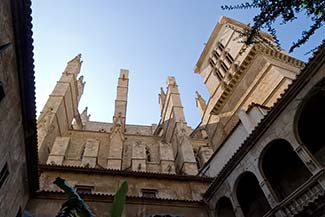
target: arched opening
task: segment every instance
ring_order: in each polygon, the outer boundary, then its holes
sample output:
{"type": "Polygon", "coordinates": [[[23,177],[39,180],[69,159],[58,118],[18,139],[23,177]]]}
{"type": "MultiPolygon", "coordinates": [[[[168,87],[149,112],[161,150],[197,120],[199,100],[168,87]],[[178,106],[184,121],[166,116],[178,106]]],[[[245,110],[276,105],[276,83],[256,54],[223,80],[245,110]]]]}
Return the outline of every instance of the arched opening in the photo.
{"type": "Polygon", "coordinates": [[[237,187],[237,192],[236,190],[238,200],[245,217],[260,217],[264,215],[270,208],[270,206],[260,186],[259,185],[258,181],[254,174],[250,172],[247,172],[242,175],[241,176],[238,182],[237,187]]]}
{"type": "Polygon", "coordinates": [[[229,198],[225,197],[221,197],[223,198],[220,198],[217,204],[216,209],[216,217],[236,217],[234,212],[232,204],[229,198]]]}
{"type": "Polygon", "coordinates": [[[301,108],[298,116],[297,127],[298,134],[302,142],[314,156],[321,165],[325,167],[325,140],[323,134],[325,131],[325,78],[322,81],[315,85],[307,96],[303,99],[301,108]]]}
{"type": "Polygon", "coordinates": [[[152,158],[151,160],[151,153],[149,148],[147,147],[145,147],[146,160],[147,162],[151,162],[152,158]]]}
{"type": "Polygon", "coordinates": [[[279,139],[272,142],[268,145],[266,150],[262,158],[262,170],[265,176],[269,182],[272,188],[276,194],[278,199],[281,200],[283,199],[291,193],[307,180],[311,175],[309,171],[298,156],[293,150],[293,149],[287,140],[279,139]]]}

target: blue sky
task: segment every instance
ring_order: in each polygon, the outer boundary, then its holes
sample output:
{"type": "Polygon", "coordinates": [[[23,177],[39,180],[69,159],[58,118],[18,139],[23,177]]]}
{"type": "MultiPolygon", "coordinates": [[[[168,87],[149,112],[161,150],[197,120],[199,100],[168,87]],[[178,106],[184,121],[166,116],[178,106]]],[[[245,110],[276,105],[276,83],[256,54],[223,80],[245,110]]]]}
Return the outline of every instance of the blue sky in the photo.
{"type": "MultiPolygon", "coordinates": [[[[220,16],[225,15],[246,23],[251,22],[256,11],[252,10],[230,11],[222,11],[219,6],[239,1],[201,0],[96,0],[90,1],[82,0],[32,0],[36,84],[37,110],[40,112],[69,60],[81,52],[83,61],[81,72],[86,82],[85,89],[79,107],[80,112],[87,106],[92,120],[108,122],[112,121],[116,91],[117,79],[121,68],[130,70],[130,76],[127,115],[127,124],[147,124],[158,123],[160,115],[158,100],[159,87],[166,87],[166,80],[168,75],[175,76],[179,87],[184,108],[186,119],[189,125],[195,128],[200,120],[199,114],[195,106],[195,90],[199,91],[205,99],[209,98],[200,76],[194,73],[193,69],[203,48],[220,16]]],[[[309,27],[310,23],[305,19],[299,19],[294,24],[277,27],[282,48],[288,49],[293,41],[297,40],[304,28],[309,27]]],[[[319,44],[323,38],[324,26],[305,46],[292,53],[293,56],[306,61],[309,56],[304,54],[319,44]]]]}

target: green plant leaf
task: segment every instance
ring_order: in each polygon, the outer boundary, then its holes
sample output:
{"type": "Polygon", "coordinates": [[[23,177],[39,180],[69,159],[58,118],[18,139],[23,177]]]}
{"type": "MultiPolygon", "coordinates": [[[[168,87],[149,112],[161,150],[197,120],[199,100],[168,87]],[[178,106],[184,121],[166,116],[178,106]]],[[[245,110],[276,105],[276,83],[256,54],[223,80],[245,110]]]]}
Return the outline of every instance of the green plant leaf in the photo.
{"type": "Polygon", "coordinates": [[[94,215],[89,208],[87,204],[86,204],[75,190],[75,189],[70,186],[65,180],[59,177],[57,177],[55,181],[53,183],[63,190],[65,194],[69,196],[69,199],[62,206],[57,216],[62,217],[74,216],[73,212],[75,211],[79,217],[94,217],[94,215]]]}
{"type": "Polygon", "coordinates": [[[126,197],[128,190],[128,183],[125,181],[124,180],[120,187],[116,194],[115,194],[112,206],[110,212],[110,217],[121,217],[123,212],[124,207],[126,199],[126,197]]]}

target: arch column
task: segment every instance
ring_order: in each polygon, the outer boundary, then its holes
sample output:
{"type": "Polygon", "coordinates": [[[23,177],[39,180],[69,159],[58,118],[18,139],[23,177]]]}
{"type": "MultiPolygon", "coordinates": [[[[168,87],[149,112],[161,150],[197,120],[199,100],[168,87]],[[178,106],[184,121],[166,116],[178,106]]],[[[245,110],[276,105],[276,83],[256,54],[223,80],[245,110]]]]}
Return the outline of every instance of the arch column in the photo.
{"type": "Polygon", "coordinates": [[[265,195],[268,202],[272,209],[273,208],[277,205],[277,204],[279,200],[276,195],[267,179],[265,178],[260,182],[259,183],[259,184],[262,190],[265,195]]]}
{"type": "Polygon", "coordinates": [[[237,216],[235,217],[245,217],[239,203],[237,198],[234,192],[231,192],[229,196],[230,196],[231,201],[233,205],[235,215],[237,216]]]}
{"type": "Polygon", "coordinates": [[[258,161],[255,157],[254,163],[252,169],[254,170],[253,173],[254,173],[265,196],[271,208],[274,208],[277,204],[279,200],[277,197],[270,184],[266,177],[263,175],[259,166],[260,158],[258,158],[258,161]]]}
{"type": "Polygon", "coordinates": [[[290,138],[290,143],[293,147],[298,156],[303,162],[311,173],[314,175],[320,171],[321,170],[321,166],[320,165],[313,155],[310,152],[305,145],[299,143],[295,137],[296,136],[292,136],[291,140],[290,138]]]}

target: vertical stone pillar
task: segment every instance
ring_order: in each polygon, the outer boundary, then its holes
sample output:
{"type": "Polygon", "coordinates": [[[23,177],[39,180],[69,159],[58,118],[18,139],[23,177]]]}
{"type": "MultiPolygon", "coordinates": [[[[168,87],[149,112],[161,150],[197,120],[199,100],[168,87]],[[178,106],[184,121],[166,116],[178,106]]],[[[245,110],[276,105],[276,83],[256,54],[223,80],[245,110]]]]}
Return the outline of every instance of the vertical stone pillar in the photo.
{"type": "Polygon", "coordinates": [[[70,142],[70,138],[68,137],[56,137],[49,156],[47,160],[47,164],[62,165],[63,163],[67,148],[68,148],[70,142]]]}
{"type": "Polygon", "coordinates": [[[87,142],[84,148],[83,156],[82,157],[82,161],[81,165],[85,167],[89,167],[93,168],[95,167],[97,163],[97,159],[99,147],[99,141],[95,139],[87,139],[87,142]]]}
{"type": "Polygon", "coordinates": [[[244,217],[244,214],[242,210],[235,194],[235,192],[231,192],[230,197],[231,201],[233,205],[234,212],[236,216],[237,217],[244,217]]]}
{"type": "Polygon", "coordinates": [[[50,150],[51,150],[55,139],[58,136],[65,136],[68,130],[71,126],[73,118],[79,115],[77,110],[80,98],[83,92],[84,84],[85,84],[81,79],[77,80],[77,77],[80,71],[80,68],[82,63],[80,54],[73,59],[69,61],[60,79],[57,83],[46,104],[41,112],[37,122],[38,134],[38,145],[39,159],[41,163],[47,162],[50,150]]]}
{"type": "Polygon", "coordinates": [[[137,143],[133,144],[132,151],[132,160],[131,158],[132,170],[135,171],[146,171],[146,155],[145,150],[146,146],[140,142],[135,142],[137,143]]]}
{"type": "Polygon", "coordinates": [[[259,183],[260,186],[271,208],[274,208],[277,204],[277,200],[276,195],[273,191],[267,179],[265,179],[259,183]]]}
{"type": "Polygon", "coordinates": [[[304,145],[300,145],[295,148],[295,151],[299,157],[303,162],[309,170],[313,175],[317,174],[321,169],[321,167],[317,161],[314,157],[304,145]]]}
{"type": "Polygon", "coordinates": [[[121,115],[121,114],[113,120],[115,120],[111,133],[110,138],[110,144],[109,151],[108,155],[107,168],[121,170],[122,162],[122,155],[125,138],[124,135],[124,130],[123,119],[121,115]]]}
{"type": "Polygon", "coordinates": [[[108,162],[107,167],[111,169],[116,169],[120,170],[122,165],[122,154],[125,139],[124,136],[125,125],[126,113],[127,104],[128,84],[129,79],[128,78],[128,70],[121,69],[117,87],[117,94],[115,102],[115,110],[113,120],[113,125],[110,138],[110,146],[108,156],[108,162]]]}
{"type": "Polygon", "coordinates": [[[121,120],[124,127],[125,123],[126,114],[127,104],[128,86],[129,80],[128,76],[129,72],[128,70],[121,69],[120,72],[120,77],[118,78],[117,93],[115,103],[115,110],[114,114],[113,121],[119,116],[121,116],[122,120],[121,120]]]}
{"type": "Polygon", "coordinates": [[[160,161],[161,171],[159,172],[164,173],[175,174],[175,170],[174,159],[173,150],[170,144],[160,142],[159,147],[160,161]]]}

